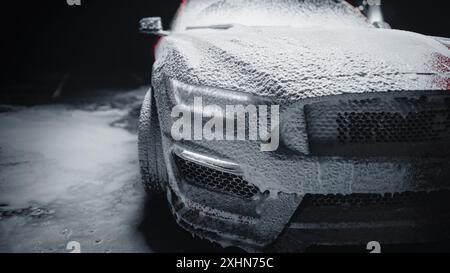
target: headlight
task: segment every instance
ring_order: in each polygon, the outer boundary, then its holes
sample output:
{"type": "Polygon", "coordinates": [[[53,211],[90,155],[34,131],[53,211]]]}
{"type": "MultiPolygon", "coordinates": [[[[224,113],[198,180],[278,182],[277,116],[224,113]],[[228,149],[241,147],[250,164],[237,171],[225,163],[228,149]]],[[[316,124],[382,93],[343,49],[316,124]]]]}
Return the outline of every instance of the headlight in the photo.
{"type": "Polygon", "coordinates": [[[262,144],[261,150],[273,151],[278,148],[279,136],[279,106],[253,95],[240,92],[231,91],[208,87],[194,86],[190,85],[174,80],[169,80],[169,89],[173,107],[171,115],[173,123],[171,133],[173,140],[235,140],[259,140],[263,142],[274,140],[276,145],[262,144]]]}
{"type": "Polygon", "coordinates": [[[253,95],[234,91],[219,89],[220,88],[198,86],[190,85],[180,82],[176,80],[169,80],[169,90],[173,90],[173,104],[178,105],[193,105],[194,98],[201,98],[205,104],[226,105],[235,105],[240,104],[244,105],[251,104],[258,104],[263,103],[263,100],[253,95]]]}

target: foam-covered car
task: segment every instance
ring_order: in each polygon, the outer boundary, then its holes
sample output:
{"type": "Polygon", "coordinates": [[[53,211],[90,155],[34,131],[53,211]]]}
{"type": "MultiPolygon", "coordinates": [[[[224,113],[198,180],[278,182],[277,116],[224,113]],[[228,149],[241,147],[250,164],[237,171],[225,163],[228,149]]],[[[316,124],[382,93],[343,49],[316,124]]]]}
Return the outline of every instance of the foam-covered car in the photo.
{"type": "Polygon", "coordinates": [[[160,18],[146,18],[141,21],[141,31],[162,36],[155,51],[151,88],[146,95],[141,112],[139,131],[139,158],[143,183],[150,192],[165,192],[177,222],[188,231],[226,246],[237,246],[250,251],[299,251],[313,245],[363,245],[374,240],[384,244],[396,244],[443,240],[449,236],[450,142],[450,69],[448,40],[405,31],[389,29],[384,22],[373,23],[358,10],[344,1],[322,0],[189,0],[183,2],[169,30],[163,30],[160,18]],[[195,112],[194,101],[196,96],[213,105],[279,105],[279,147],[273,151],[261,151],[261,141],[236,140],[175,139],[172,131],[175,120],[173,109],[178,106],[195,112]]]}

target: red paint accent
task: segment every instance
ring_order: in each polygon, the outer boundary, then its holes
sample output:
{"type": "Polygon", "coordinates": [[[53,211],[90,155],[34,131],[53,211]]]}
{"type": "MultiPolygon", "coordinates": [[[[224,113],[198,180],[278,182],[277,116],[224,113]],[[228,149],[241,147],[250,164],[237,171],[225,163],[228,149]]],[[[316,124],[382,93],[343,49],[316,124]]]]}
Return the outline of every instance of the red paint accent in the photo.
{"type": "Polygon", "coordinates": [[[182,12],[182,11],[187,4],[187,0],[181,0],[181,3],[179,8],[177,12],[177,16],[180,16],[182,12]]]}
{"type": "MultiPolygon", "coordinates": [[[[157,37],[156,41],[155,42],[152,46],[153,57],[155,58],[156,52],[156,50],[161,40],[161,37],[157,37]]],[[[187,0],[181,0],[181,3],[179,8],[177,12],[177,16],[180,16],[184,7],[186,6],[187,2],[187,0]]]]}
{"type": "Polygon", "coordinates": [[[434,68],[439,72],[446,73],[450,73],[450,58],[441,54],[434,54],[433,59],[433,68],[434,68]]]}
{"type": "MultiPolygon", "coordinates": [[[[450,58],[441,54],[434,54],[433,57],[432,61],[433,61],[432,65],[435,70],[440,73],[446,74],[450,73],[450,58]]],[[[445,90],[450,90],[450,77],[445,77],[443,78],[438,79],[440,80],[435,80],[435,84],[436,83],[445,90]]]]}
{"type": "Polygon", "coordinates": [[[156,51],[156,49],[159,44],[161,40],[161,37],[157,37],[156,40],[152,46],[153,57],[155,57],[156,51]]]}

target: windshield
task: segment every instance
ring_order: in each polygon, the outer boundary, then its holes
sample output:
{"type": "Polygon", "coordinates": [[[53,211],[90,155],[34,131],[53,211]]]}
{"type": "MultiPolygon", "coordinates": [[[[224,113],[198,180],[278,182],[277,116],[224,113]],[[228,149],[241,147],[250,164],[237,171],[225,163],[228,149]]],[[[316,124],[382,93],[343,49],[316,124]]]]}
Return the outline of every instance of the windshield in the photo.
{"type": "Polygon", "coordinates": [[[342,27],[366,27],[370,26],[367,22],[365,17],[357,10],[349,4],[344,1],[326,0],[188,0],[181,8],[177,17],[172,27],[173,31],[182,31],[190,27],[234,24],[238,24],[250,26],[277,26],[308,27],[321,27],[325,26],[342,27]]]}

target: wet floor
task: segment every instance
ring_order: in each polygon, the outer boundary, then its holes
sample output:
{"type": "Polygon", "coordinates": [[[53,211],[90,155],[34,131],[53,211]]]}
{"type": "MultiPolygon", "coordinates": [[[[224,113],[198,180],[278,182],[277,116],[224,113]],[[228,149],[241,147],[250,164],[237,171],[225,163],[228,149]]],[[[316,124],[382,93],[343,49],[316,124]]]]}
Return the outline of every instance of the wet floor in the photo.
{"type": "Polygon", "coordinates": [[[220,246],[198,238],[178,227],[173,219],[164,197],[146,195],[141,187],[137,155],[137,139],[136,128],[140,105],[147,88],[143,87],[125,92],[102,92],[88,99],[74,102],[25,107],[0,106],[0,252],[70,252],[65,248],[70,241],[79,242],[82,252],[219,252],[224,251],[220,246]]]}

